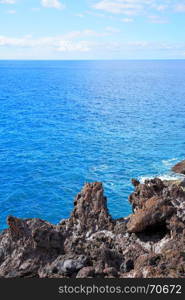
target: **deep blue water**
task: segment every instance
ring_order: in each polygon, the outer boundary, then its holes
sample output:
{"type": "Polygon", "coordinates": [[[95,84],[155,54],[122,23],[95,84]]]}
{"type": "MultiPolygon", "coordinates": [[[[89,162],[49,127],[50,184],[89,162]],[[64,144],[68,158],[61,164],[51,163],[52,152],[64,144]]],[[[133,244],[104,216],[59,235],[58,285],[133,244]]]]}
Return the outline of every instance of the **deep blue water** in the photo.
{"type": "Polygon", "coordinates": [[[131,177],[142,178],[159,175],[171,176],[169,167],[185,157],[185,60],[177,61],[0,61],[0,228],[4,228],[6,216],[11,214],[20,217],[38,217],[56,223],[63,218],[68,217],[73,207],[73,199],[80,190],[85,182],[102,181],[108,198],[108,207],[113,217],[119,217],[126,216],[131,210],[127,199],[129,194],[133,189],[130,183],[131,177]]]}

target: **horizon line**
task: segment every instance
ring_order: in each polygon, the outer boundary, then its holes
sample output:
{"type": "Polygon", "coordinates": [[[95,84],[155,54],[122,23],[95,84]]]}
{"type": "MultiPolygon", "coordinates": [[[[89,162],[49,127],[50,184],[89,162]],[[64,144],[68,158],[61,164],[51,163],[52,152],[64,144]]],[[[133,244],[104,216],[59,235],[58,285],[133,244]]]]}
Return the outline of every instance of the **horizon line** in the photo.
{"type": "Polygon", "coordinates": [[[162,61],[166,60],[185,60],[185,58],[145,58],[138,58],[120,59],[50,59],[52,58],[48,59],[16,59],[10,58],[4,59],[0,58],[0,61],[145,61],[158,60],[162,61]]]}

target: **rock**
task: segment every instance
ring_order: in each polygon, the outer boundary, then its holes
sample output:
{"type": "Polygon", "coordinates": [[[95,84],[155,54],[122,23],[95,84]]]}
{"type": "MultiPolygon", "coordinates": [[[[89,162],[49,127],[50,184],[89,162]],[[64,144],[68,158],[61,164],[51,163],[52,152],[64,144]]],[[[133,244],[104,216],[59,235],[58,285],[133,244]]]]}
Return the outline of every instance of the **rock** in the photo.
{"type": "Polygon", "coordinates": [[[131,180],[135,188],[129,199],[134,213],[126,217],[118,219],[112,219],[107,208],[107,200],[104,194],[102,184],[97,182],[85,185],[74,201],[74,210],[69,218],[61,221],[57,226],[39,219],[22,219],[10,216],[6,219],[9,227],[0,234],[0,277],[9,278],[28,278],[32,277],[47,278],[85,278],[89,277],[106,278],[146,278],[150,277],[155,278],[169,277],[174,278],[184,278],[185,270],[185,198],[184,183],[180,181],[162,181],[158,177],[141,183],[135,179],[131,180]]]}
{"type": "Polygon", "coordinates": [[[86,184],[82,190],[75,199],[74,204],[74,209],[72,213],[70,218],[65,223],[66,231],[70,232],[74,232],[79,235],[85,232],[89,234],[89,235],[100,230],[108,229],[112,227],[112,220],[107,208],[107,200],[103,193],[103,187],[101,183],[97,182],[90,184],[91,183],[86,184]]]}
{"type": "Polygon", "coordinates": [[[184,192],[185,190],[185,179],[183,179],[179,184],[182,188],[184,192]]]}
{"type": "Polygon", "coordinates": [[[103,269],[107,268],[112,267],[118,270],[123,260],[123,257],[118,252],[113,249],[107,248],[106,249],[104,245],[102,248],[96,250],[95,256],[97,259],[99,264],[100,264],[100,262],[103,269]]]}
{"type": "Polygon", "coordinates": [[[93,277],[95,273],[95,271],[94,267],[90,266],[86,267],[85,267],[80,270],[77,275],[76,278],[84,278],[93,277]]]}
{"type": "Polygon", "coordinates": [[[58,270],[58,274],[70,274],[68,275],[75,273],[84,267],[87,259],[83,257],[79,257],[79,258],[75,260],[73,259],[63,260],[65,261],[59,261],[56,266],[57,270],[58,270]]]}
{"type": "Polygon", "coordinates": [[[66,254],[64,255],[60,255],[53,261],[48,261],[47,265],[41,270],[40,269],[39,275],[41,278],[54,277],[70,277],[77,274],[79,270],[85,267],[86,266],[88,262],[88,258],[84,255],[80,255],[80,256],[72,254],[66,254]]]}
{"type": "Polygon", "coordinates": [[[114,233],[118,235],[119,234],[123,234],[127,232],[127,224],[129,219],[124,218],[123,220],[123,218],[121,219],[115,220],[114,230],[113,228],[114,233]]]}
{"type": "Polygon", "coordinates": [[[49,230],[47,226],[43,226],[39,228],[38,228],[32,232],[32,235],[34,242],[35,247],[40,248],[51,249],[55,249],[59,250],[60,253],[64,253],[63,245],[64,241],[64,238],[61,232],[57,231],[54,229],[53,228],[49,230]]]}
{"type": "Polygon", "coordinates": [[[3,260],[5,255],[4,254],[4,249],[2,248],[0,248],[0,264],[3,260]]]}
{"type": "MultiPolygon", "coordinates": [[[[155,256],[154,256],[150,258],[149,262],[150,266],[157,266],[159,263],[161,259],[161,256],[159,255],[155,256]]],[[[163,267],[164,269],[164,266],[163,267]]]]}
{"type": "Polygon", "coordinates": [[[157,197],[152,197],[145,203],[144,208],[140,209],[138,209],[136,213],[132,215],[127,225],[128,231],[128,232],[132,232],[136,233],[137,232],[141,232],[145,230],[149,227],[152,227],[159,226],[164,223],[167,219],[169,217],[176,211],[174,207],[171,205],[169,205],[168,201],[165,200],[157,197]]]}
{"type": "Polygon", "coordinates": [[[140,183],[138,180],[133,178],[131,181],[134,187],[137,187],[140,183]]]}
{"type": "Polygon", "coordinates": [[[133,207],[133,211],[143,207],[143,206],[146,201],[154,196],[160,197],[165,187],[163,181],[158,178],[155,178],[151,180],[145,180],[145,183],[136,185],[135,190],[129,197],[129,200],[133,207]]]}
{"type": "Polygon", "coordinates": [[[176,173],[183,174],[185,175],[185,160],[182,161],[178,163],[174,166],[172,167],[172,171],[176,173]]]}
{"type": "Polygon", "coordinates": [[[0,276],[7,277],[7,278],[14,277],[33,277],[38,276],[39,269],[43,267],[49,260],[63,252],[63,241],[62,232],[58,233],[56,227],[46,222],[39,219],[27,219],[23,220],[12,216],[10,216],[6,219],[9,226],[8,230],[4,230],[0,236],[0,247],[2,250],[3,256],[2,263],[0,263],[0,276]],[[55,238],[53,243],[53,236],[60,236],[57,246],[55,238]],[[12,274],[12,269],[15,271],[12,274]]]}
{"type": "Polygon", "coordinates": [[[117,272],[116,268],[112,267],[108,267],[104,269],[103,272],[105,275],[105,277],[114,278],[118,276],[118,272],[117,272]]]}
{"type": "Polygon", "coordinates": [[[120,272],[125,273],[129,272],[134,269],[134,263],[132,259],[129,259],[127,260],[121,264],[120,268],[120,272]]]}

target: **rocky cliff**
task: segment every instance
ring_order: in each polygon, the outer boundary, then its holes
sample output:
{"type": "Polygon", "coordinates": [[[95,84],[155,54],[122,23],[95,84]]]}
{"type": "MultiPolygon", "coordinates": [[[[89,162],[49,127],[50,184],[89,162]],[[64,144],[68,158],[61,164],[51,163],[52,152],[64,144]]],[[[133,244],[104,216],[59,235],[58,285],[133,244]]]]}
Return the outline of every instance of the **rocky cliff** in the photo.
{"type": "Polygon", "coordinates": [[[10,215],[7,219],[9,227],[0,234],[0,277],[12,278],[17,277],[31,277],[50,278],[75,277],[79,278],[94,277],[148,278],[153,277],[165,277],[178,278],[185,277],[185,186],[184,181],[174,182],[162,181],[157,178],[150,180],[146,180],[143,184],[133,178],[132,182],[135,188],[129,199],[134,212],[129,217],[113,220],[107,209],[107,203],[102,184],[98,182],[85,184],[82,190],[76,197],[74,201],[74,209],[69,219],[63,220],[56,226],[39,219],[19,219],[10,215]]]}

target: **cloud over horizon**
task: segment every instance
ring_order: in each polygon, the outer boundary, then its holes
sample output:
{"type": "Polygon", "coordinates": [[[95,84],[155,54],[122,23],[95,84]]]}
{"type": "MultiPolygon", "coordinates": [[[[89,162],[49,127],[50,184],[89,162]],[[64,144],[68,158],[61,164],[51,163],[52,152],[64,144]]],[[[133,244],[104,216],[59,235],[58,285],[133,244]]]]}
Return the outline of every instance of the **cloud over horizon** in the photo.
{"type": "Polygon", "coordinates": [[[0,4],[14,4],[17,2],[14,0],[0,0],[0,4]]]}
{"type": "Polygon", "coordinates": [[[41,0],[41,5],[46,8],[51,8],[60,9],[64,9],[65,7],[65,5],[58,0],[41,0]]]}
{"type": "Polygon", "coordinates": [[[28,2],[21,0],[0,0],[0,14],[1,22],[0,45],[0,59],[7,58],[28,57],[28,52],[30,58],[33,52],[36,57],[46,57],[51,59],[56,57],[89,58],[103,58],[107,57],[111,59],[138,58],[184,58],[185,48],[184,46],[185,42],[184,34],[182,29],[185,24],[185,0],[89,0],[80,0],[76,1],[62,0],[33,0],[28,2]]]}

